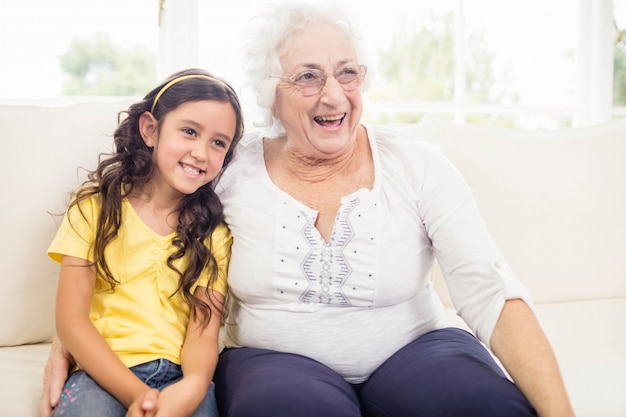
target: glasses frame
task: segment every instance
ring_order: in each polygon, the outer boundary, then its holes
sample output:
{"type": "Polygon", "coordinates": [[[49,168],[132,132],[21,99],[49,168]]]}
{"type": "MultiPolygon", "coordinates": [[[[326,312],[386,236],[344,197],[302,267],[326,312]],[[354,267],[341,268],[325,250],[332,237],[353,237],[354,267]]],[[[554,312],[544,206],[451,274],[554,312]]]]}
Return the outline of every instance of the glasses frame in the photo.
{"type": "Polygon", "coordinates": [[[368,67],[366,65],[358,64],[344,64],[331,72],[322,70],[318,68],[311,68],[302,70],[291,76],[270,76],[270,78],[276,78],[289,83],[297,87],[306,98],[320,93],[325,86],[329,75],[336,79],[344,91],[352,91],[361,86],[367,74],[368,67]],[[337,78],[337,74],[347,67],[358,67],[363,71],[357,74],[355,79],[345,83],[341,83],[337,78]],[[296,80],[301,76],[308,72],[319,73],[321,80],[319,87],[312,85],[301,85],[296,80]],[[305,93],[305,90],[313,88],[314,91],[305,93]],[[351,84],[355,81],[357,82],[355,86],[351,88],[351,84]]]}

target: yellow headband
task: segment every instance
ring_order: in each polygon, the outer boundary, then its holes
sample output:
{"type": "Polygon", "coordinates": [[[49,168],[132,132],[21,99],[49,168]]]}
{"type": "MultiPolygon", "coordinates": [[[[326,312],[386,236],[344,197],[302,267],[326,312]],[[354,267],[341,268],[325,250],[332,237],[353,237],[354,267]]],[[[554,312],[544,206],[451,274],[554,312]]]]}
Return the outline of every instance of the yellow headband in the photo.
{"type": "Polygon", "coordinates": [[[181,81],[192,78],[206,78],[210,80],[214,81],[226,87],[233,92],[232,88],[222,81],[213,77],[207,75],[199,74],[191,74],[187,75],[183,75],[172,80],[162,87],[155,97],[150,111],[152,114],[159,99],[165,91],[173,85],[181,81]]]}

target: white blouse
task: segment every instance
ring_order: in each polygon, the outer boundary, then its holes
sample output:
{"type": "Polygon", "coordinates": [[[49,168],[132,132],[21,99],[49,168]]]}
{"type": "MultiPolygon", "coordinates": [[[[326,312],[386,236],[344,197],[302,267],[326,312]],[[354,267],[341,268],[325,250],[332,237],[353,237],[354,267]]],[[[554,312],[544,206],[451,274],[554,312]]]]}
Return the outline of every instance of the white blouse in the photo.
{"type": "Polygon", "coordinates": [[[375,181],[372,189],[362,189],[343,197],[335,222],[330,243],[326,244],[314,225],[317,213],[278,188],[270,179],[264,164],[262,134],[252,133],[243,138],[231,163],[216,188],[224,206],[225,219],[234,237],[228,277],[231,299],[226,326],[226,347],[244,346],[270,349],[308,356],[329,366],[351,383],[362,383],[386,358],[423,333],[447,326],[443,305],[432,287],[429,276],[436,256],[458,313],[487,345],[506,298],[521,298],[531,305],[527,291],[512,273],[486,228],[466,183],[459,173],[430,143],[414,138],[403,138],[401,133],[390,128],[367,127],[374,163],[375,181]]]}

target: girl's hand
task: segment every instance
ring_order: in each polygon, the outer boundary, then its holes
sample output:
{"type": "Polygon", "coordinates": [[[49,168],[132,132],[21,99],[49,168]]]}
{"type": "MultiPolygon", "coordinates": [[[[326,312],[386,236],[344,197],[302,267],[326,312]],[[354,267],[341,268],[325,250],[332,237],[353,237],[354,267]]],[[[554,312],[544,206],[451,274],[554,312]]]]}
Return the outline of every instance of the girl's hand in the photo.
{"type": "Polygon", "coordinates": [[[156,414],[156,408],[158,401],[160,393],[157,389],[150,389],[145,391],[142,395],[138,396],[132,404],[128,407],[126,417],[154,417],[156,414]]]}
{"type": "MultiPolygon", "coordinates": [[[[197,380],[194,382],[192,378],[184,378],[160,391],[155,410],[154,417],[187,417],[192,416],[201,404],[207,394],[210,385],[197,380]]],[[[146,413],[145,417],[152,416],[146,413]]]]}

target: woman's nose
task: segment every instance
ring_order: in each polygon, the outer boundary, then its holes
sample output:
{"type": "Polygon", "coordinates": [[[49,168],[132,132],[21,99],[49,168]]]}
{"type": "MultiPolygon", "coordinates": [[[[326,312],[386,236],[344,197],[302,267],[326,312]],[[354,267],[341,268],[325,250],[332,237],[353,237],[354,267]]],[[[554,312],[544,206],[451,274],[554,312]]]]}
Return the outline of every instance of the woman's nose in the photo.
{"type": "Polygon", "coordinates": [[[344,90],[342,86],[333,75],[329,75],[326,79],[321,91],[320,94],[324,97],[328,96],[329,98],[336,97],[344,97],[344,90]]]}

